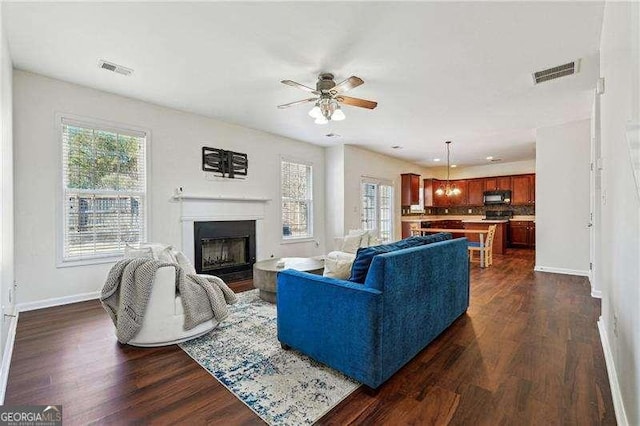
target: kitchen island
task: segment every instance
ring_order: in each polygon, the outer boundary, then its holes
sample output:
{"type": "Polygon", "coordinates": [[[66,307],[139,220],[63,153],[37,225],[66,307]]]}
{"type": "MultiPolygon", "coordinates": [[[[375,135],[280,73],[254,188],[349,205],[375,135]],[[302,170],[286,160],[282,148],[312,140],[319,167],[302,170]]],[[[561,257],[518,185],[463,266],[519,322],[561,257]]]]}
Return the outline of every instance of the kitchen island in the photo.
{"type": "MultiPolygon", "coordinates": [[[[487,230],[490,225],[497,225],[496,231],[493,242],[492,253],[495,254],[505,254],[507,247],[507,237],[509,220],[505,219],[497,220],[475,219],[468,219],[462,221],[465,229],[476,230],[487,230]]],[[[479,242],[479,236],[474,234],[470,234],[466,237],[471,241],[479,242]]]]}

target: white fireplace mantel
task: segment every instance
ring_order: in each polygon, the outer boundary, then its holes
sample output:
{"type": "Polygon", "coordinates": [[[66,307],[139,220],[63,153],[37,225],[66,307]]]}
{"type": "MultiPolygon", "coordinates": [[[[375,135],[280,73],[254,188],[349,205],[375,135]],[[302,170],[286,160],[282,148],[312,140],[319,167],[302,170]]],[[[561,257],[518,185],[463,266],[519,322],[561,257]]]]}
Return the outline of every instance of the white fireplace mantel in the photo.
{"type": "Polygon", "coordinates": [[[210,201],[223,201],[246,202],[268,202],[272,200],[270,198],[252,197],[231,196],[217,195],[219,196],[211,195],[187,194],[181,194],[179,195],[174,195],[172,198],[177,201],[199,200],[210,201]]]}
{"type": "Polygon", "coordinates": [[[194,223],[200,221],[256,220],[256,255],[261,256],[263,242],[265,210],[267,203],[271,199],[252,197],[199,195],[195,194],[179,194],[172,197],[175,201],[179,201],[181,206],[180,218],[182,231],[182,252],[193,262],[195,261],[194,238],[194,223]]]}

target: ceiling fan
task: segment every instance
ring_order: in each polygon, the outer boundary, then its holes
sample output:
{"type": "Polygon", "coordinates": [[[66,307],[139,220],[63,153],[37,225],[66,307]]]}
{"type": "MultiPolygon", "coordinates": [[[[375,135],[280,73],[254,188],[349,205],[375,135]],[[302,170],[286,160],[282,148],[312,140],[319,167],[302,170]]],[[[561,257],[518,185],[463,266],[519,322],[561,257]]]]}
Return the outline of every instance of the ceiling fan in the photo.
{"type": "Polygon", "coordinates": [[[338,84],[335,83],[333,74],[329,73],[321,73],[318,77],[315,90],[310,87],[301,84],[290,80],[281,80],[283,84],[298,88],[316,95],[315,97],[280,105],[278,105],[278,109],[282,109],[297,105],[316,102],[309,114],[314,119],[316,124],[326,124],[329,120],[340,121],[346,118],[340,104],[353,106],[370,109],[376,108],[377,102],[346,96],[343,93],[361,85],[365,82],[358,77],[352,76],[343,81],[338,84]]]}

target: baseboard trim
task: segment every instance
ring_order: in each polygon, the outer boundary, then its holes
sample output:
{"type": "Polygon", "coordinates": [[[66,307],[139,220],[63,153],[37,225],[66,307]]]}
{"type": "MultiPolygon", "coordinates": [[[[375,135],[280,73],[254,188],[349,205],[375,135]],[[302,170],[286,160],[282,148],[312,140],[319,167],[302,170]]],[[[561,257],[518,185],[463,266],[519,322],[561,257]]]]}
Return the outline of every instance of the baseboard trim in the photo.
{"type": "Polygon", "coordinates": [[[611,391],[615,414],[618,425],[623,426],[628,426],[629,424],[626,414],[622,397],[619,383],[612,352],[610,348],[608,336],[601,316],[597,323],[600,336],[601,344],[603,348],[604,356],[608,375],[611,391]]]}
{"type": "Polygon", "coordinates": [[[19,313],[14,309],[14,315],[6,317],[11,319],[2,357],[2,362],[0,366],[0,405],[4,405],[5,397],[10,365],[14,346],[19,313]]]}
{"type": "Polygon", "coordinates": [[[534,268],[535,271],[569,275],[584,276],[589,277],[589,270],[578,270],[562,268],[550,267],[536,265],[534,268]]]}
{"type": "Polygon", "coordinates": [[[80,302],[97,299],[98,299],[101,292],[97,291],[95,292],[83,293],[75,295],[56,298],[47,299],[39,301],[22,303],[17,304],[16,308],[18,312],[23,312],[57,306],[80,302]]]}

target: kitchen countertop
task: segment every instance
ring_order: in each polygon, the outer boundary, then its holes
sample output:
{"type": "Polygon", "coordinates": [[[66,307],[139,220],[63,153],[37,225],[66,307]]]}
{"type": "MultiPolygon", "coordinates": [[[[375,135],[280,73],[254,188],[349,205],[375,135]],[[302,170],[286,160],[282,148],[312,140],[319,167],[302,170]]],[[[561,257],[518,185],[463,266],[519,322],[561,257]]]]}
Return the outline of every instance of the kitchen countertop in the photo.
{"type": "Polygon", "coordinates": [[[492,220],[480,219],[465,219],[467,220],[462,220],[463,223],[491,223],[489,224],[496,223],[508,223],[509,219],[492,220]]]}
{"type": "MultiPolygon", "coordinates": [[[[484,220],[482,215],[435,215],[415,216],[402,216],[401,222],[418,223],[425,221],[450,220],[459,220],[470,223],[498,223],[507,222],[507,220],[484,220]]],[[[516,215],[511,218],[512,221],[535,221],[535,215],[516,215]]]]}

